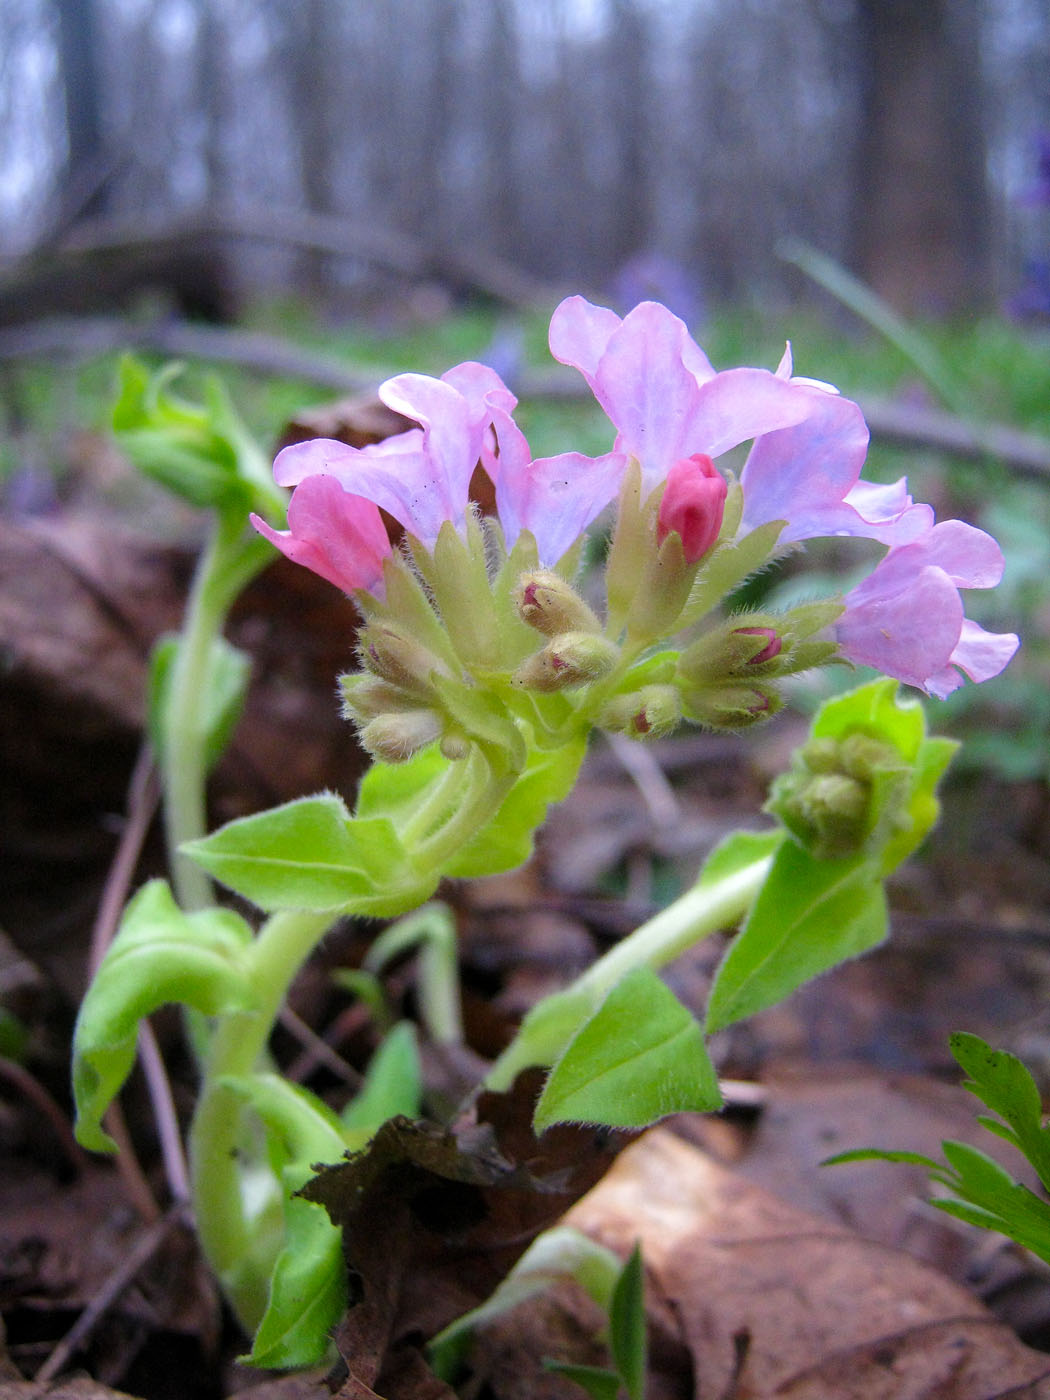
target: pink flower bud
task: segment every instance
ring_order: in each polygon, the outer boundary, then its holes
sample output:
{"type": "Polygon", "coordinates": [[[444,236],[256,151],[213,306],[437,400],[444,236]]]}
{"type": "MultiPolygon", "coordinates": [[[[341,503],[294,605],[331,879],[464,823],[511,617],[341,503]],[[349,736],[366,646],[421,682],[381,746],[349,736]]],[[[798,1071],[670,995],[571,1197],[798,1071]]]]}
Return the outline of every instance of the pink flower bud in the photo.
{"type": "Polygon", "coordinates": [[[741,627],[734,629],[734,635],[761,637],[766,637],[766,645],[753,655],[747,658],[747,665],[757,665],[775,658],[782,651],[782,640],[774,628],[769,627],[755,626],[753,627],[741,627]]]}
{"type": "Polygon", "coordinates": [[[686,561],[691,564],[697,563],[715,543],[721,528],[728,484],[715,467],[710,456],[699,453],[674,463],[668,474],[658,516],[658,538],[661,543],[671,532],[677,532],[681,538],[686,561]]]}

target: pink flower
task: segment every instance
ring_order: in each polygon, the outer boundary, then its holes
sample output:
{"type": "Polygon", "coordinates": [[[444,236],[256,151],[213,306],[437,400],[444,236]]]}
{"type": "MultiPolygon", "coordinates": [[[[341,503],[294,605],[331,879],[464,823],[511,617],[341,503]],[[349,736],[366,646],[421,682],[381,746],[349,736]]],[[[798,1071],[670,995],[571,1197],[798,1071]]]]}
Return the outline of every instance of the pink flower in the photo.
{"type": "Polygon", "coordinates": [[[550,349],[555,358],[580,370],[617,431],[616,450],[634,456],[642,466],[643,492],[649,493],[664,480],[674,464],[697,453],[715,457],[746,440],[801,422],[813,411],[812,391],[766,370],[743,368],[716,373],[702,350],[693,341],[684,323],[659,303],[644,302],[622,319],[609,309],[592,305],[577,295],[562,302],[555,311],[550,326],[550,349]]]}
{"type": "Polygon", "coordinates": [[[499,454],[486,447],[482,461],[495,486],[496,504],[507,548],[511,549],[522,531],[529,530],[536,540],[540,566],[552,568],[618,493],[627,461],[623,454],[613,452],[594,459],[575,452],[532,460],[528,442],[506,408],[493,408],[493,426],[499,454]]]}
{"type": "Polygon", "coordinates": [[[278,531],[254,513],[250,518],[254,527],[292,561],[310,569],[346,592],[359,588],[381,594],[383,561],[392,552],[388,536],[377,506],[361,497],[349,494],[335,478],[327,475],[314,475],[303,481],[293,493],[288,509],[288,531],[278,531]]]}
{"type": "Polygon", "coordinates": [[[670,532],[677,532],[681,539],[686,560],[690,564],[697,563],[715,543],[721,528],[728,484],[715,467],[710,457],[699,453],[673,464],[669,471],[658,515],[658,537],[661,543],[670,532]]]}
{"type": "Polygon", "coordinates": [[[378,394],[389,407],[422,425],[363,449],[323,438],[287,447],[277,457],[273,471],[278,484],[297,487],[308,479],[322,474],[337,480],[348,493],[365,498],[388,512],[428,547],[432,547],[445,520],[463,528],[471,476],[479,460],[496,407],[513,408],[516,400],[495,372],[480,364],[464,363],[450,370],[438,380],[421,374],[404,374],[384,382],[378,394]]]}
{"type": "MultiPolygon", "coordinates": [[[[859,480],[870,437],[860,407],[831,388],[812,381],[789,379],[809,405],[805,417],[798,423],[760,435],[755,441],[740,478],[745,502],[741,528],[746,532],[768,521],[784,520],[788,523],[780,537],[781,543],[835,535],[870,537],[888,545],[905,544],[931,529],[934,515],[929,506],[913,504],[903,479],[887,487],[859,480]]],[[[790,374],[789,351],[777,374],[790,374]]]]}
{"type": "Polygon", "coordinates": [[[962,671],[977,683],[1001,673],[1019,645],[1015,634],[991,634],[965,617],[959,588],[994,588],[1003,574],[1003,557],[995,540],[984,532],[960,521],[950,520],[934,525],[916,541],[891,549],[868,578],[846,595],[846,611],[835,626],[841,651],[849,660],[878,669],[942,699],[963,683],[962,671]]]}

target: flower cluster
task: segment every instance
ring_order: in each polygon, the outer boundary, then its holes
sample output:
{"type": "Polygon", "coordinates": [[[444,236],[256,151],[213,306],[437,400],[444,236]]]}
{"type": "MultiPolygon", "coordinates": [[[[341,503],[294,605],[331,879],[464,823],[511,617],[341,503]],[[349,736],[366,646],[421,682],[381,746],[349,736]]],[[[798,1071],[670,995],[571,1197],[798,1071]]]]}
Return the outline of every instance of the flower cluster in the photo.
{"type": "Polygon", "coordinates": [[[1016,636],[990,634],[965,617],[959,589],[993,587],[1002,576],[1003,556],[991,536],[959,521],[936,522],[931,507],[913,501],[903,480],[886,487],[861,480],[869,436],[860,408],[829,385],[794,375],[789,347],[777,369],[714,369],[681,320],[657,303],[645,302],[623,317],[576,296],[557,307],[549,328],[552,355],[581,373],[616,431],[613,450],[595,458],[572,452],[536,459],[513,416],[517,401],[495,371],[477,363],[460,364],[439,378],[401,374],[380,387],[382,401],[419,426],[364,449],[322,439],[289,446],[276,458],[274,479],[292,491],[286,532],[252,520],[281,551],[355,596],[364,615],[360,676],[344,678],[347,707],[376,753],[396,760],[437,739],[451,758],[499,727],[497,709],[552,743],[572,724],[599,723],[640,737],[667,732],[683,717],[718,727],[749,724],[776,711],[784,675],[837,660],[869,665],[937,697],[999,673],[1019,645],[1016,636]],[[863,537],[887,547],[881,563],[844,597],[774,615],[738,614],[711,624],[680,651],[670,643],[684,629],[704,622],[741,581],[784,549],[821,536],[863,537]],[[580,539],[614,501],[618,506],[605,572],[605,606],[594,609],[572,586],[580,539]],[[479,461],[495,485],[496,520],[480,522],[470,501],[470,480],[479,461]],[[738,479],[720,459],[745,442],[751,444],[738,479]],[[401,523],[408,545],[393,551],[381,512],[401,523]]]}

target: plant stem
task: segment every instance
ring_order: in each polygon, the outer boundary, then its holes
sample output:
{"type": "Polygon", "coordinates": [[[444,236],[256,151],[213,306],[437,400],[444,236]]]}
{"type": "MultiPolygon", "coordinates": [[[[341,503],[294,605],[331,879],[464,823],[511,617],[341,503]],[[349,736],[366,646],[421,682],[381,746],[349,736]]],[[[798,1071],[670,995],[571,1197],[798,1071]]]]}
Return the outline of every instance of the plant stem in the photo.
{"type": "Polygon", "coordinates": [[[164,795],[164,819],[173,886],[181,907],[187,912],[208,907],[214,902],[210,877],[178,850],[182,843],[206,835],[205,783],[207,771],[207,728],[203,698],[207,690],[213,645],[223,630],[228,611],[238,593],[272,556],[271,547],[259,537],[245,538],[242,524],[217,515],[195,572],[171,676],[164,728],[165,740],[160,758],[164,795]]]}
{"type": "Polygon", "coordinates": [[[439,869],[449,860],[494,817],[518,777],[513,771],[497,777],[492,764],[479,746],[475,746],[464,767],[464,783],[466,788],[461,805],[432,835],[419,842],[413,854],[413,860],[418,869],[429,871],[439,869]]]}
{"type": "Polygon", "coordinates": [[[762,858],[715,881],[698,884],[622,940],[567,987],[540,1002],[528,1016],[513,1041],[497,1059],[485,1079],[486,1088],[506,1091],[520,1071],[533,1065],[552,1065],[585,1021],[626,973],[643,966],[658,970],[711,933],[741,921],[751,907],[770,869],[772,857],[762,858]]]}
{"type": "Polygon", "coordinates": [[[238,1151],[241,1145],[242,1102],[219,1081],[225,1076],[251,1073],[264,1050],[292,980],[331,923],[331,915],[299,911],[283,911],[273,915],[260,931],[254,946],[254,982],[260,1002],[254,1011],[224,1016],[215,1031],[189,1141],[191,1182],[198,1234],[206,1254],[244,1325],[254,1329],[264,1312],[272,1258],[262,1259],[254,1244],[255,1230],[246,1213],[238,1151]]]}

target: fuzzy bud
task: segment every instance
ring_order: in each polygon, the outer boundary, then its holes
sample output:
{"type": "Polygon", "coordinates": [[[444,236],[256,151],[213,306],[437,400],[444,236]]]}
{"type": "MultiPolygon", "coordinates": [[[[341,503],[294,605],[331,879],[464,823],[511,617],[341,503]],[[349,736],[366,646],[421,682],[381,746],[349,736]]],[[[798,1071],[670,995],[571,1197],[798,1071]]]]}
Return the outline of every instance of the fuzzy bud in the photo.
{"type": "Polygon", "coordinates": [[[661,543],[673,531],[681,538],[686,563],[696,564],[706,555],[718,538],[722,524],[727,493],[727,483],[715,467],[710,457],[704,454],[696,454],[673,464],[668,473],[658,516],[658,539],[661,543]]]}
{"type": "Polygon", "coordinates": [[[749,683],[729,681],[724,684],[683,691],[683,706],[686,717],[712,728],[741,729],[770,718],[782,707],[783,702],[777,690],[771,685],[759,682],[749,683]]]}
{"type": "Polygon", "coordinates": [[[391,685],[419,696],[428,696],[433,692],[430,678],[435,671],[447,674],[446,668],[437,656],[410,634],[386,622],[370,624],[359,633],[359,652],[362,663],[371,672],[391,685]]]}
{"type": "Polygon", "coordinates": [[[342,698],[342,710],[344,717],[360,725],[381,715],[413,708],[413,697],[407,696],[402,689],[367,672],[354,672],[339,677],[339,691],[342,698]]]}
{"type": "Polygon", "coordinates": [[[525,622],[547,636],[554,637],[570,632],[600,632],[600,623],[590,607],[568,583],[553,571],[540,570],[523,573],[514,594],[519,615],[525,622]]]}
{"type": "Polygon", "coordinates": [[[442,737],[443,721],[439,715],[428,709],[421,708],[378,716],[365,725],[358,733],[363,747],[376,758],[391,764],[406,761],[417,752],[442,737]]]}
{"type": "Polygon", "coordinates": [[[603,728],[639,739],[662,738],[674,731],[682,717],[681,701],[677,688],[669,685],[652,685],[630,693],[613,697],[602,710],[597,722],[603,728]]]}
{"type": "Polygon", "coordinates": [[[682,653],[679,664],[679,672],[689,683],[703,685],[729,679],[752,681],[756,668],[764,667],[763,676],[778,668],[767,666],[781,655],[783,644],[778,628],[765,621],[739,626],[732,619],[702,636],[682,653]]]}
{"type": "Polygon", "coordinates": [[[839,858],[857,853],[865,847],[876,821],[872,806],[875,777],[880,776],[880,801],[886,808],[885,821],[897,820],[897,801],[907,802],[906,782],[898,795],[896,779],[905,772],[900,755],[891,745],[858,730],[842,738],[823,736],[811,739],[798,751],[793,769],[775,782],[767,809],[777,815],[797,839],[819,858],[839,858]]]}
{"type": "Polygon", "coordinates": [[[619,658],[619,650],[616,645],[603,637],[589,632],[569,632],[553,638],[541,651],[528,658],[518,669],[514,677],[515,683],[526,688],[547,692],[585,685],[603,678],[613,669],[619,658]]]}

